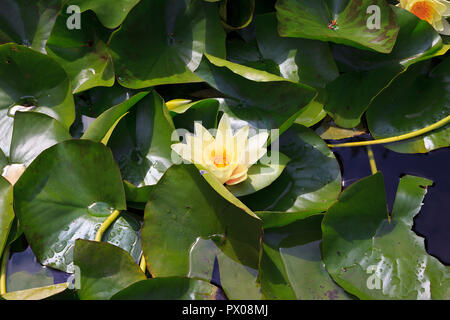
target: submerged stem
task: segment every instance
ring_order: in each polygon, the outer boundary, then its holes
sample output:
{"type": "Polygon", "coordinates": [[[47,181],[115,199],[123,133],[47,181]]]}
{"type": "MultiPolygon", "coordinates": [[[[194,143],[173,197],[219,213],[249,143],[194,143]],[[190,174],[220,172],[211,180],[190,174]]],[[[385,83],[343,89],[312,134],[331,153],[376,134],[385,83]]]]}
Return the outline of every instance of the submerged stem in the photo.
{"type": "Polygon", "coordinates": [[[450,121],[450,116],[447,117],[431,125],[419,130],[405,134],[397,136],[382,139],[365,141],[351,142],[347,143],[335,144],[328,144],[329,147],[352,147],[372,145],[381,144],[391,143],[413,138],[424,134],[439,128],[449,123],[450,121]]]}
{"type": "Polygon", "coordinates": [[[112,214],[106,219],[100,227],[95,237],[95,241],[101,242],[104,232],[108,229],[111,224],[116,220],[120,213],[120,211],[118,210],[114,210],[112,214]]]}
{"type": "Polygon", "coordinates": [[[0,278],[0,294],[2,295],[6,293],[7,293],[6,288],[6,275],[7,263],[9,255],[9,246],[7,247],[6,247],[4,251],[0,268],[1,269],[0,278]]]}

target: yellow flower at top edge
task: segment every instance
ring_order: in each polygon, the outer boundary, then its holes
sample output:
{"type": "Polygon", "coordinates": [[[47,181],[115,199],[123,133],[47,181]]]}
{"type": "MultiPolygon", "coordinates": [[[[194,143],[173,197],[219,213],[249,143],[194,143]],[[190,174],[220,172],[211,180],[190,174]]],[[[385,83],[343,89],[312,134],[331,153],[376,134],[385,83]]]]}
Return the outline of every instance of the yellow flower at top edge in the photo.
{"type": "Polygon", "coordinates": [[[450,24],[444,18],[450,16],[450,1],[444,0],[400,0],[400,7],[409,11],[414,14],[421,19],[425,20],[433,26],[435,30],[436,30],[442,34],[450,35],[450,24]]]}
{"type": "Polygon", "coordinates": [[[248,138],[249,128],[248,126],[241,128],[233,135],[229,117],[224,113],[219,123],[216,136],[214,137],[199,123],[194,123],[195,135],[186,135],[186,143],[178,143],[171,146],[174,151],[184,159],[192,163],[201,165],[207,171],[216,177],[220,182],[229,185],[235,185],[247,179],[247,175],[248,169],[262,157],[268,151],[264,146],[268,138],[268,132],[263,132],[248,138]]]}

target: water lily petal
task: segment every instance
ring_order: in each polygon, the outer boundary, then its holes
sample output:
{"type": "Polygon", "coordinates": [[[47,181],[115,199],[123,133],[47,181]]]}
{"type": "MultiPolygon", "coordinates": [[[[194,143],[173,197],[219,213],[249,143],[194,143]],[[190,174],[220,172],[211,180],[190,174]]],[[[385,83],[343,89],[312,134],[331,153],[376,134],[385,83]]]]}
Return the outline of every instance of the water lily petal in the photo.
{"type": "Polygon", "coordinates": [[[246,162],[248,166],[249,166],[257,162],[267,151],[267,149],[263,147],[267,141],[268,137],[269,136],[267,132],[263,132],[251,137],[248,141],[247,161],[246,162]]]}
{"type": "Polygon", "coordinates": [[[202,139],[202,141],[206,144],[205,147],[211,143],[214,142],[214,138],[206,128],[201,125],[201,123],[197,122],[194,123],[194,128],[195,136],[202,139]]]}
{"type": "Polygon", "coordinates": [[[193,162],[191,154],[192,154],[192,150],[191,147],[186,144],[182,143],[177,143],[171,145],[172,150],[176,152],[179,156],[185,160],[190,161],[188,162],[193,162]]]}
{"type": "Polygon", "coordinates": [[[247,173],[244,174],[246,175],[244,175],[239,178],[235,179],[231,179],[227,181],[226,180],[226,184],[232,186],[230,185],[235,185],[247,179],[247,173]]]}

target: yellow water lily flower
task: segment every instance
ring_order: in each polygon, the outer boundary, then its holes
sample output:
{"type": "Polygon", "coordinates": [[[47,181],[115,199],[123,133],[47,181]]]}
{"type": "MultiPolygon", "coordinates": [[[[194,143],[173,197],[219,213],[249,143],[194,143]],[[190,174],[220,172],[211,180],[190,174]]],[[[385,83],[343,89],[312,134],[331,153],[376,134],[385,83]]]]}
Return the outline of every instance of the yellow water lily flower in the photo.
{"type": "Polygon", "coordinates": [[[445,17],[450,16],[450,1],[444,0],[400,0],[399,6],[409,11],[414,14],[421,19],[425,20],[433,26],[435,30],[436,30],[442,34],[450,35],[450,24],[446,21],[445,17]]]}
{"type": "Polygon", "coordinates": [[[268,138],[268,132],[263,132],[248,138],[249,127],[245,126],[241,128],[233,135],[229,118],[225,113],[221,119],[218,127],[216,136],[214,138],[201,124],[196,122],[194,125],[195,135],[186,135],[186,143],[178,143],[171,146],[174,151],[184,159],[192,163],[197,164],[216,177],[220,182],[229,185],[235,185],[247,179],[247,172],[250,166],[256,163],[268,151],[264,146],[268,138]]]}

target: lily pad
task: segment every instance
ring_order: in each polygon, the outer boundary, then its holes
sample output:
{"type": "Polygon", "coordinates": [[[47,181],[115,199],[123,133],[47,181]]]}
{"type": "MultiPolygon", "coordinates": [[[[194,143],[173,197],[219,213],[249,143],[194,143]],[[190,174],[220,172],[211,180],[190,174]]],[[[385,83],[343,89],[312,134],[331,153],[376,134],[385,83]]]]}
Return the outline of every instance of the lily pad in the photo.
{"type": "Polygon", "coordinates": [[[145,275],[140,269],[131,256],[124,250],[108,243],[103,243],[79,239],[75,242],[74,257],[74,264],[79,267],[80,287],[77,293],[81,299],[92,300],[102,300],[109,299],[118,292],[136,282],[147,279],[145,275]]]}
{"type": "MultiPolygon", "coordinates": [[[[395,79],[392,84],[374,99],[366,116],[369,129],[372,135],[376,139],[386,138],[399,135],[415,131],[426,127],[450,115],[450,91],[449,82],[442,77],[433,76],[431,71],[429,62],[425,61],[412,66],[405,72],[395,79]],[[390,112],[386,113],[387,108],[390,112]]],[[[447,129],[443,128],[439,131],[434,133],[434,137],[422,137],[416,140],[422,141],[422,145],[427,152],[441,147],[449,146],[450,142],[447,129]]],[[[439,64],[436,68],[440,68],[439,64]]],[[[399,146],[397,150],[401,150],[399,146]]]]}
{"type": "Polygon", "coordinates": [[[122,118],[124,117],[131,107],[132,107],[142,99],[149,93],[147,92],[141,92],[115,106],[110,108],[104,112],[90,124],[88,128],[83,135],[81,139],[87,139],[95,141],[101,141],[105,144],[107,143],[114,129],[122,118]]]}
{"type": "Polygon", "coordinates": [[[256,36],[258,47],[263,57],[272,61],[277,65],[280,71],[280,76],[291,80],[309,85],[316,88],[323,87],[330,81],[335,79],[339,74],[336,64],[331,53],[330,47],[328,43],[306,39],[287,38],[281,37],[277,32],[277,22],[275,13],[260,15],[255,18],[256,28],[256,36]]]}
{"type": "Polygon", "coordinates": [[[130,13],[120,29],[113,36],[111,40],[111,48],[119,84],[129,88],[142,88],[155,85],[203,81],[193,73],[200,63],[204,52],[223,57],[225,56],[225,33],[220,24],[217,5],[200,0],[168,0],[166,1],[141,1],[130,13]]]}
{"type": "Polygon", "coordinates": [[[33,112],[17,112],[14,118],[13,131],[10,150],[10,163],[22,164],[27,166],[44,150],[60,142],[71,139],[71,137],[66,127],[56,120],[44,114],[33,112]]]}
{"type": "Polygon", "coordinates": [[[62,7],[63,0],[38,0],[34,1],[22,0],[3,0],[0,4],[0,43],[14,42],[21,45],[27,46],[38,51],[45,53],[45,45],[50,35],[58,15],[62,7]]]}
{"type": "Polygon", "coordinates": [[[64,69],[71,80],[73,93],[77,93],[98,86],[104,86],[111,87],[115,80],[114,69],[111,56],[108,49],[107,43],[110,32],[102,27],[93,13],[85,12],[80,17],[82,24],[82,28],[71,30],[67,28],[67,17],[64,15],[60,15],[57,20],[50,38],[47,43],[46,50],[49,56],[55,59],[64,69]]]}
{"type": "Polygon", "coordinates": [[[65,283],[59,283],[61,284],[56,284],[43,287],[24,290],[21,291],[9,292],[0,297],[6,300],[42,300],[61,293],[67,290],[69,284],[65,283]]]}
{"type": "Polygon", "coordinates": [[[446,50],[442,51],[443,47],[442,41],[438,33],[426,22],[407,11],[399,8],[393,8],[399,21],[400,29],[397,41],[391,53],[387,54],[376,53],[343,46],[334,46],[334,54],[341,69],[349,72],[343,74],[327,85],[328,97],[325,105],[325,109],[338,125],[345,128],[351,128],[358,125],[363,114],[369,107],[374,98],[392,83],[395,79],[411,65],[420,61],[429,59],[437,55],[443,54],[446,50]],[[348,91],[347,88],[354,88],[348,91]]]}
{"type": "Polygon", "coordinates": [[[296,37],[329,41],[385,53],[391,52],[396,40],[399,28],[393,11],[386,1],[382,0],[343,0],[279,0],[276,4],[277,16],[279,23],[279,32],[282,37],[296,37]],[[380,17],[379,25],[374,28],[369,28],[370,17],[373,13],[368,12],[371,6],[377,6],[376,14],[380,17]]]}
{"type": "MultiPolygon", "coordinates": [[[[102,144],[86,140],[68,140],[53,146],[41,153],[30,165],[16,184],[14,190],[14,207],[22,229],[34,253],[42,264],[67,272],[73,272],[73,247],[76,239],[94,239],[99,227],[114,210],[126,210],[126,204],[124,191],[119,170],[110,151],[102,144]]],[[[138,222],[132,223],[124,217],[120,217],[109,230],[105,237],[107,241],[124,248],[132,253],[140,244],[138,234],[140,226],[138,222]]]]}
{"type": "Polygon", "coordinates": [[[269,73],[227,61],[213,56],[207,55],[195,72],[210,85],[228,97],[222,107],[229,116],[241,124],[248,124],[255,129],[280,129],[280,134],[294,122],[302,107],[306,106],[314,97],[316,93],[314,89],[308,86],[297,83],[269,73]],[[265,92],[270,94],[260,94],[265,92]]]}
{"type": "Polygon", "coordinates": [[[112,297],[112,300],[215,300],[219,289],[215,286],[204,281],[179,277],[164,277],[162,278],[156,278],[140,281],[129,286],[112,297]]]}
{"type": "Polygon", "coordinates": [[[217,118],[220,104],[217,99],[202,99],[204,100],[197,101],[181,106],[177,109],[173,109],[170,111],[176,114],[173,117],[173,121],[176,128],[180,129],[184,129],[190,132],[194,132],[194,122],[201,122],[202,126],[208,129],[217,128],[217,118]]]}
{"type": "Polygon", "coordinates": [[[323,240],[322,248],[326,268],[335,281],[347,291],[362,299],[450,299],[450,278],[449,269],[432,256],[428,255],[425,249],[424,239],[418,236],[411,230],[414,218],[420,210],[427,186],[433,183],[428,179],[412,176],[404,176],[400,181],[392,213],[388,217],[382,174],[378,173],[354,184],[344,191],[339,200],[327,213],[322,224],[323,240]]]}
{"type": "Polygon", "coordinates": [[[306,300],[346,300],[350,297],[330,277],[321,258],[321,244],[322,240],[321,227],[322,215],[315,215],[279,228],[266,229],[263,238],[263,251],[260,269],[260,280],[263,293],[267,299],[274,299],[289,300],[293,299],[306,300]]]}
{"type": "Polygon", "coordinates": [[[121,171],[123,179],[128,182],[126,185],[128,190],[127,195],[127,200],[134,202],[146,202],[151,189],[149,186],[155,185],[165,172],[172,164],[171,157],[172,151],[170,146],[173,142],[172,135],[175,128],[167,108],[162,99],[154,90],[137,103],[130,112],[118,124],[112,133],[111,137],[108,142],[108,145],[111,149],[121,171]]]}
{"type": "Polygon", "coordinates": [[[185,276],[189,274],[190,265],[189,261],[191,248],[198,238],[221,237],[221,251],[238,264],[257,270],[259,257],[260,243],[259,243],[262,230],[261,221],[232,204],[220,196],[202,177],[198,170],[192,165],[177,165],[168,169],[163,177],[153,189],[145,210],[144,225],[141,233],[145,257],[148,264],[149,271],[156,277],[178,276],[185,276]],[[183,180],[183,184],[178,183],[183,180]]]}
{"type": "Polygon", "coordinates": [[[341,176],[339,164],[333,154],[328,148],[323,140],[311,130],[300,125],[293,125],[288,131],[284,133],[276,143],[279,144],[279,150],[285,154],[291,159],[280,177],[271,184],[270,188],[263,189],[251,195],[240,198],[249,208],[255,211],[266,211],[291,213],[307,211],[313,213],[325,211],[335,202],[341,192],[341,176]]]}
{"type": "Polygon", "coordinates": [[[122,23],[129,13],[130,11],[140,0],[117,0],[113,1],[103,0],[71,0],[69,4],[79,6],[81,12],[88,10],[94,11],[104,26],[108,28],[113,29],[117,27],[122,23]]]}
{"type": "Polygon", "coordinates": [[[237,261],[223,252],[223,241],[222,236],[218,235],[207,238],[197,238],[190,251],[189,264],[189,277],[200,279],[210,282],[220,284],[228,299],[233,300],[259,300],[263,298],[258,280],[258,269],[254,267],[250,267],[242,264],[237,261]]]}
{"type": "Polygon", "coordinates": [[[258,163],[250,167],[248,171],[248,178],[242,182],[236,185],[227,186],[228,190],[232,193],[237,197],[248,195],[267,187],[277,179],[282,173],[288,163],[290,159],[282,153],[277,153],[277,157],[275,152],[272,152],[271,157],[274,158],[278,158],[278,160],[268,164],[258,163]]]}
{"type": "Polygon", "coordinates": [[[62,123],[67,129],[71,125],[75,118],[75,111],[70,82],[64,70],[52,59],[45,55],[23,46],[12,44],[6,44],[0,46],[0,98],[0,134],[3,138],[0,141],[0,147],[8,157],[9,151],[14,117],[15,111],[33,111],[46,114],[54,118],[62,123]]]}
{"type": "Polygon", "coordinates": [[[13,193],[12,186],[7,180],[0,176],[0,239],[0,258],[7,243],[9,232],[11,228],[14,218],[13,203],[13,193]]]}

